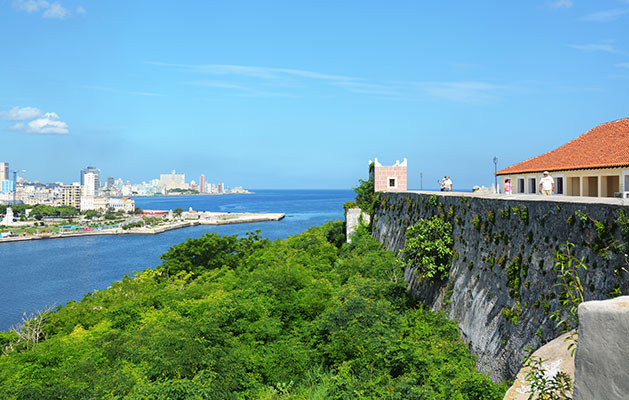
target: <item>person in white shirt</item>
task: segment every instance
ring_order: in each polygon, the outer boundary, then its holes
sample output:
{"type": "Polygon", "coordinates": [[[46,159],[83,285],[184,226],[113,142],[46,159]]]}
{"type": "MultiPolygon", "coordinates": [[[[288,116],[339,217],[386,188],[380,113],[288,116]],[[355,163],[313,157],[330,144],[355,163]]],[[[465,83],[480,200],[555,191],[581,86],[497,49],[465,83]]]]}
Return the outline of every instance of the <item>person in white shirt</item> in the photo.
{"type": "Polygon", "coordinates": [[[449,176],[445,176],[443,182],[442,182],[438,180],[438,182],[441,187],[441,191],[452,191],[453,184],[451,178],[450,180],[449,176]]]}
{"type": "Polygon", "coordinates": [[[540,180],[539,189],[540,193],[541,193],[546,196],[550,196],[552,193],[554,189],[554,179],[550,176],[548,171],[544,171],[543,175],[545,176],[540,180]]]}

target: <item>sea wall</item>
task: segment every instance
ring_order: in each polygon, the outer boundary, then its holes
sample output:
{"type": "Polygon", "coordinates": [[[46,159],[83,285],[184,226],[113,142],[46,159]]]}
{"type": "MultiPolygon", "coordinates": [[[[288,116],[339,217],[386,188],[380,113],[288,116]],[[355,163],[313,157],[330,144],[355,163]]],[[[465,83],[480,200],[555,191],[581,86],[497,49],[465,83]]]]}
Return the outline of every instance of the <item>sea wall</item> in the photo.
{"type": "Polygon", "coordinates": [[[619,218],[621,211],[629,215],[629,207],[623,205],[580,203],[539,198],[529,199],[513,197],[487,198],[451,193],[447,195],[404,192],[400,193],[380,193],[373,220],[373,235],[390,250],[401,251],[406,243],[405,230],[423,218],[440,216],[453,225],[454,253],[448,279],[435,283],[422,282],[411,268],[406,268],[405,275],[411,293],[428,307],[445,313],[458,323],[463,338],[478,357],[478,369],[489,374],[494,381],[513,379],[521,367],[526,347],[538,348],[562,333],[550,316],[557,308],[561,290],[555,269],[555,254],[567,242],[574,243],[573,254],[590,268],[582,276],[585,300],[598,300],[629,293],[629,275],[626,255],[619,252],[617,246],[626,240],[626,226],[619,218]]]}

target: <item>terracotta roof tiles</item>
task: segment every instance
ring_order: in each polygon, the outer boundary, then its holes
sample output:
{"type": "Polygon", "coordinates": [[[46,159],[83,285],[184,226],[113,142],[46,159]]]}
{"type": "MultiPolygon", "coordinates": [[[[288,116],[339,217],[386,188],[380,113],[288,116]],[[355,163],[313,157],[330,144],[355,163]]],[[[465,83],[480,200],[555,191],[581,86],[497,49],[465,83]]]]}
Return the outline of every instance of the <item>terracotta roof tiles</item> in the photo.
{"type": "Polygon", "coordinates": [[[500,175],[534,172],[567,170],[629,166],[629,118],[625,118],[601,124],[571,141],[556,149],[538,156],[513,165],[499,171],[495,174],[500,175]]]}

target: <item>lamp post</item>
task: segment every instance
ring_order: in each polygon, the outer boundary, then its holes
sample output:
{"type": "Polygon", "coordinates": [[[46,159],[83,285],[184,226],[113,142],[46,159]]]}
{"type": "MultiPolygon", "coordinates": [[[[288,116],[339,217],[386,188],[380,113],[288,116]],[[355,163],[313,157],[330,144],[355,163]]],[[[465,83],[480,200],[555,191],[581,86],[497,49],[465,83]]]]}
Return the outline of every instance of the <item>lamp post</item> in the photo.
{"type": "Polygon", "coordinates": [[[500,191],[498,186],[497,177],[496,172],[497,174],[497,166],[498,158],[494,156],[493,159],[495,170],[494,176],[495,178],[495,187],[496,193],[499,193],[500,191]]]}
{"type": "Polygon", "coordinates": [[[17,183],[17,174],[20,173],[22,174],[27,172],[24,170],[14,170],[13,173],[13,184],[14,182],[13,198],[12,205],[14,206],[18,203],[16,203],[17,183]]]}
{"type": "Polygon", "coordinates": [[[423,172],[420,172],[420,190],[423,190],[423,172]]]}

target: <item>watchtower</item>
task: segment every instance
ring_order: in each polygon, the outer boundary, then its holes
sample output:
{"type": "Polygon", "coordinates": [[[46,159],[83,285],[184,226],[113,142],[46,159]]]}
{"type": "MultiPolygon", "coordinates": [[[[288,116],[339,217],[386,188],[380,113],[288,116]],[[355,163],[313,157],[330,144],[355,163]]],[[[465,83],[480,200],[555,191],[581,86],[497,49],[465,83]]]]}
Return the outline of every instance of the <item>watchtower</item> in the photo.
{"type": "Polygon", "coordinates": [[[381,191],[407,191],[407,158],[403,159],[401,164],[398,159],[395,164],[391,166],[383,166],[376,157],[373,162],[369,160],[370,170],[370,178],[374,183],[374,189],[376,192],[381,191]]]}

